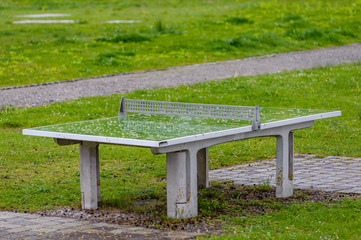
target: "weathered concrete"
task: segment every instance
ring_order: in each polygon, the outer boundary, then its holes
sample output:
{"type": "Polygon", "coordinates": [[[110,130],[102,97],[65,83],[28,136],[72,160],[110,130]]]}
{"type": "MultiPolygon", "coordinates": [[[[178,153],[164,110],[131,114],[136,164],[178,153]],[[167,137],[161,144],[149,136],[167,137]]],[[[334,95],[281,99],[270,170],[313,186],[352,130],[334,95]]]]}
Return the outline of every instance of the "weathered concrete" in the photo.
{"type": "Polygon", "coordinates": [[[99,152],[97,143],[85,142],[81,142],[79,145],[80,167],[80,179],[81,191],[82,205],[83,209],[98,209],[98,202],[100,202],[100,188],[99,165],[99,152]]]}

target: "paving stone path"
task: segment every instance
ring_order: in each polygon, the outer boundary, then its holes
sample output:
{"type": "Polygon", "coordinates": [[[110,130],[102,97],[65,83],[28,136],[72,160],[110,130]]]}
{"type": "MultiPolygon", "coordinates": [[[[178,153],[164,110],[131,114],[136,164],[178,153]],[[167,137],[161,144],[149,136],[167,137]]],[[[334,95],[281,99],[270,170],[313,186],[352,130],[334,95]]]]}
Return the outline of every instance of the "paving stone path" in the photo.
{"type": "Polygon", "coordinates": [[[199,235],[198,233],[178,232],[169,232],[141,227],[135,227],[133,226],[91,222],[59,217],[44,217],[34,214],[30,214],[7,212],[0,212],[0,239],[12,240],[19,239],[37,240],[50,239],[54,240],[67,239],[132,239],[136,240],[159,239],[189,239],[199,235]]]}
{"type": "MultiPolygon", "coordinates": [[[[346,193],[361,193],[361,158],[342,157],[330,156],[320,158],[314,155],[295,155],[294,162],[294,187],[301,189],[311,189],[327,191],[334,191],[346,193]]],[[[235,184],[251,185],[256,184],[270,184],[272,187],[276,185],[275,176],[276,172],[275,159],[240,165],[227,168],[215,170],[210,174],[210,180],[227,180],[234,181],[235,184]]]]}

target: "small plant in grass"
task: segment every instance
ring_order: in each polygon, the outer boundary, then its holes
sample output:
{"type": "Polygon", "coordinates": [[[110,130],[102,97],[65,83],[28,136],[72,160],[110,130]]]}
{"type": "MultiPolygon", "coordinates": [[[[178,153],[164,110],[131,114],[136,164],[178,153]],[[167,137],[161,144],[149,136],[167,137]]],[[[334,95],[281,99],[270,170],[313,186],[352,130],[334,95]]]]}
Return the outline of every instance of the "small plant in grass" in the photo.
{"type": "Polygon", "coordinates": [[[342,37],[346,36],[351,37],[352,37],[352,33],[351,35],[347,30],[328,30],[317,28],[311,28],[313,29],[308,29],[302,30],[292,29],[287,31],[286,36],[288,36],[294,39],[299,40],[320,40],[326,42],[333,43],[337,44],[342,42],[342,37]]]}
{"type": "Polygon", "coordinates": [[[229,41],[229,45],[236,47],[253,47],[251,48],[257,47],[260,43],[259,39],[255,36],[250,34],[243,34],[235,38],[230,39],[229,41]]]}
{"type": "Polygon", "coordinates": [[[310,25],[308,21],[302,16],[300,15],[291,14],[282,18],[281,21],[287,25],[284,25],[292,29],[299,28],[305,28],[309,26],[310,25]]]}
{"type": "Polygon", "coordinates": [[[166,28],[166,27],[162,21],[161,19],[158,19],[155,23],[154,25],[157,32],[161,33],[165,32],[166,28]]]}
{"type": "Polygon", "coordinates": [[[134,191],[134,189],[122,189],[118,190],[116,194],[104,197],[105,199],[101,201],[100,206],[101,208],[106,209],[110,208],[113,209],[118,209],[123,212],[133,212],[141,214],[144,213],[148,213],[159,216],[166,217],[166,211],[164,207],[166,203],[166,195],[163,191],[159,192],[160,191],[156,189],[153,188],[145,190],[134,191]]]}
{"type": "Polygon", "coordinates": [[[292,45],[292,43],[285,39],[281,36],[273,32],[268,33],[263,33],[259,35],[246,34],[242,34],[236,37],[230,39],[222,40],[214,40],[210,43],[215,50],[221,49],[230,51],[236,48],[243,49],[269,48],[283,45],[288,44],[292,45]]]}
{"type": "Polygon", "coordinates": [[[101,201],[100,206],[103,207],[107,208],[108,207],[112,208],[127,209],[134,204],[134,201],[136,197],[136,195],[134,192],[123,189],[125,190],[120,191],[111,198],[106,200],[107,201],[101,201]]]}
{"type": "Polygon", "coordinates": [[[261,184],[259,184],[255,185],[255,188],[260,191],[269,191],[271,187],[271,183],[270,185],[271,179],[268,178],[268,179],[262,181],[261,184]]]}
{"type": "Polygon", "coordinates": [[[11,128],[18,128],[22,126],[22,125],[19,121],[13,120],[9,120],[11,121],[5,121],[0,124],[0,127],[11,128]]]}
{"type": "Polygon", "coordinates": [[[289,22],[300,21],[304,20],[304,17],[300,15],[292,14],[290,14],[288,15],[284,17],[283,16],[283,21],[289,22]]]}
{"type": "Polygon", "coordinates": [[[230,23],[240,25],[240,24],[253,23],[253,21],[245,17],[241,17],[235,16],[237,17],[233,17],[227,18],[227,20],[226,21],[230,23]]]}
{"type": "Polygon", "coordinates": [[[164,20],[160,19],[158,19],[154,24],[151,29],[152,31],[151,31],[152,33],[157,35],[164,34],[181,35],[183,32],[181,30],[177,30],[174,26],[170,26],[164,23],[164,20]],[[155,30],[155,34],[154,32],[155,30]]]}
{"type": "Polygon", "coordinates": [[[105,37],[101,37],[97,38],[97,42],[98,41],[113,43],[117,43],[122,42],[126,43],[133,42],[138,42],[151,41],[151,38],[145,35],[137,33],[125,33],[117,32],[113,34],[113,35],[105,37]]]}
{"type": "Polygon", "coordinates": [[[6,105],[2,105],[2,107],[0,109],[0,116],[3,112],[3,114],[7,114],[11,112],[15,112],[16,110],[16,108],[12,106],[6,105]]]}
{"type": "Polygon", "coordinates": [[[136,55],[135,53],[131,51],[126,51],[119,50],[115,51],[110,51],[102,53],[96,56],[94,60],[93,60],[97,65],[104,66],[110,66],[125,67],[130,66],[131,59],[136,55]]]}

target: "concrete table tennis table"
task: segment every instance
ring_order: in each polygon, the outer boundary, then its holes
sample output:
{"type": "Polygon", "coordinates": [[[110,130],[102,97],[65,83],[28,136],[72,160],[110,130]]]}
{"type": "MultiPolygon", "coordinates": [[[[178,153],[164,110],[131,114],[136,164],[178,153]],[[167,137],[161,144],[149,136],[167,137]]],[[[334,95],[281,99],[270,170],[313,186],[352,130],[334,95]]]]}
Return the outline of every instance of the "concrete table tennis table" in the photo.
{"type": "Polygon", "coordinates": [[[276,196],[281,198],[290,197],[293,193],[293,174],[294,130],[307,128],[312,126],[315,120],[332,117],[341,116],[341,111],[289,109],[234,106],[136,100],[122,98],[118,116],[111,118],[68,123],[22,130],[24,135],[29,135],[54,138],[55,142],[61,146],[73,144],[79,144],[80,165],[80,178],[82,205],[82,209],[97,209],[100,197],[99,159],[98,144],[111,144],[150,148],[153,154],[166,154],[167,178],[167,215],[171,218],[190,218],[198,215],[197,194],[199,187],[208,187],[208,148],[213,145],[250,138],[275,136],[277,141],[276,158],[276,196]]]}

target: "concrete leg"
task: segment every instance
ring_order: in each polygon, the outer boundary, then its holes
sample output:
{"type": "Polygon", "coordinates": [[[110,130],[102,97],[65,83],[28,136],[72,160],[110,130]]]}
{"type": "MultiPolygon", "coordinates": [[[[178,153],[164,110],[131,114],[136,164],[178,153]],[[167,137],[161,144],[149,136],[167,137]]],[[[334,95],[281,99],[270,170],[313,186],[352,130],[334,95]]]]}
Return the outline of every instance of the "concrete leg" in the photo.
{"type": "Polygon", "coordinates": [[[284,134],[276,137],[277,141],[277,151],[276,156],[277,154],[276,167],[276,197],[285,198],[293,195],[293,132],[288,132],[284,134]]]}
{"type": "Polygon", "coordinates": [[[89,142],[82,142],[79,144],[80,166],[80,183],[81,187],[82,207],[84,209],[98,209],[98,203],[100,200],[100,190],[99,167],[99,159],[98,144],[89,142]]]}
{"type": "MultiPolygon", "coordinates": [[[[291,132],[289,134],[289,180],[293,183],[294,175],[294,134],[295,133],[291,132]]],[[[293,188],[293,184],[292,185],[293,188]]]]}
{"type": "Polygon", "coordinates": [[[192,151],[183,151],[177,152],[167,153],[167,214],[169,218],[187,218],[196,217],[198,213],[197,192],[197,153],[192,151]]]}
{"type": "Polygon", "coordinates": [[[209,172],[208,159],[208,148],[202,148],[204,149],[200,149],[197,153],[198,177],[198,188],[205,188],[209,186],[209,175],[208,170],[209,172]]]}

